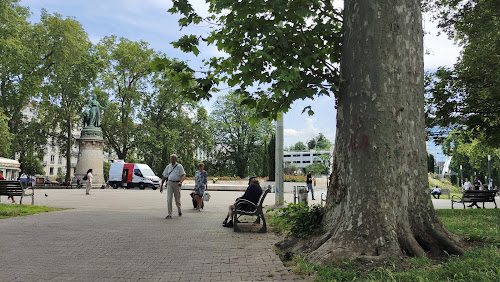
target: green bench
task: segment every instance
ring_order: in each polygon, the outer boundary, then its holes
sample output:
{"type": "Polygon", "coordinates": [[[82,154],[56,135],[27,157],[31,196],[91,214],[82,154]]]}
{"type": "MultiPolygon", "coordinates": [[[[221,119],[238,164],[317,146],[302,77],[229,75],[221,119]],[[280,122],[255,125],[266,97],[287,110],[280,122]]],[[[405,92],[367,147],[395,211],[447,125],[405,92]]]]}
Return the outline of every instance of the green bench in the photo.
{"type": "Polygon", "coordinates": [[[19,204],[23,204],[22,203],[23,198],[28,196],[32,198],[32,203],[30,204],[34,205],[34,191],[33,187],[29,187],[25,188],[23,187],[21,182],[19,181],[2,181],[4,180],[0,181],[0,196],[4,195],[5,196],[19,196],[21,197],[19,203],[19,204]],[[31,193],[27,193],[28,188],[32,190],[31,193]]]}

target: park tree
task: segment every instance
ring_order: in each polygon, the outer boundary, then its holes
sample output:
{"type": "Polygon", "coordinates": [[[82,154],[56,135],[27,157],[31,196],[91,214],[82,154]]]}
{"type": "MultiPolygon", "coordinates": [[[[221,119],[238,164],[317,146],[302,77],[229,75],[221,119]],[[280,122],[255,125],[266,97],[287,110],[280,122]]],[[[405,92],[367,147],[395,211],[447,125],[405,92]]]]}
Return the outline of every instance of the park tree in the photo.
{"type": "Polygon", "coordinates": [[[229,94],[219,97],[210,116],[210,130],[213,136],[214,140],[215,159],[225,165],[219,169],[224,172],[241,177],[246,177],[250,174],[254,175],[258,175],[259,169],[262,163],[262,150],[270,138],[273,130],[271,122],[266,119],[250,122],[250,118],[255,115],[255,109],[250,109],[246,106],[241,104],[241,96],[231,91],[229,94]]]}
{"type": "Polygon", "coordinates": [[[60,14],[49,15],[46,11],[42,11],[41,22],[34,26],[42,36],[43,45],[40,46],[44,54],[50,54],[44,62],[45,67],[48,71],[41,89],[42,99],[39,110],[44,114],[45,120],[51,124],[51,133],[56,139],[61,148],[64,148],[64,155],[66,159],[66,166],[65,181],[69,181],[71,176],[71,155],[75,140],[73,132],[80,122],[80,116],[85,100],[85,94],[89,94],[89,87],[94,81],[103,64],[83,28],[78,22],[70,18],[62,18],[60,14]]]}
{"type": "Polygon", "coordinates": [[[290,150],[293,151],[305,151],[307,149],[305,144],[302,142],[300,141],[291,146],[290,150]]]}
{"type": "Polygon", "coordinates": [[[443,153],[453,157],[450,166],[451,171],[460,172],[460,166],[461,168],[463,176],[472,179],[475,175],[483,182],[488,175],[488,154],[491,159],[491,169],[493,182],[497,184],[500,179],[500,151],[498,148],[492,147],[486,142],[482,138],[471,135],[470,133],[456,130],[452,132],[446,137],[442,143],[443,153]]]}
{"type": "Polygon", "coordinates": [[[332,143],[328,140],[324,134],[320,133],[319,133],[317,137],[315,137],[316,143],[316,150],[322,150],[329,151],[332,146],[332,143]]]}
{"type": "Polygon", "coordinates": [[[46,73],[46,68],[43,62],[48,58],[50,54],[43,54],[40,45],[44,43],[41,40],[41,35],[27,20],[29,13],[28,8],[20,6],[18,0],[0,0],[0,108],[8,119],[9,131],[15,136],[10,140],[12,144],[9,157],[13,157],[25,149],[25,139],[30,137],[26,134],[43,134],[44,132],[40,130],[33,132],[27,132],[23,130],[27,125],[22,113],[24,108],[38,96],[39,92],[39,88],[43,78],[46,73]]]}
{"type": "Polygon", "coordinates": [[[4,115],[2,110],[0,110],[0,140],[3,140],[0,144],[0,156],[4,156],[5,157],[10,156],[10,147],[11,143],[10,142],[13,136],[9,129],[8,122],[8,118],[4,115]]]}
{"type": "Polygon", "coordinates": [[[208,130],[208,115],[206,109],[191,102],[185,102],[184,96],[180,95],[182,87],[174,80],[169,75],[159,71],[152,76],[151,81],[150,92],[145,93],[143,99],[148,103],[142,103],[140,112],[137,116],[141,123],[136,127],[139,132],[136,142],[139,149],[136,154],[157,173],[161,173],[169,161],[170,154],[178,154],[179,162],[184,165],[187,175],[193,175],[195,167],[193,167],[195,150],[199,149],[206,151],[211,148],[211,135],[208,130]]]}
{"type": "Polygon", "coordinates": [[[428,154],[427,161],[427,169],[429,173],[434,173],[435,164],[435,160],[434,155],[430,154],[428,154]]]}
{"type": "Polygon", "coordinates": [[[154,54],[153,50],[149,48],[147,43],[143,41],[134,42],[125,38],[118,38],[115,36],[107,36],[101,40],[98,45],[106,65],[105,70],[100,74],[99,93],[103,100],[109,99],[111,102],[103,117],[104,122],[102,124],[103,134],[107,143],[117,155],[119,159],[127,159],[128,153],[136,148],[136,143],[138,131],[136,123],[139,111],[138,110],[143,102],[148,102],[143,99],[148,91],[149,83],[151,76],[151,66],[154,54]]]}
{"type": "Polygon", "coordinates": [[[498,14],[500,7],[500,1],[494,0],[441,0],[437,1],[426,1],[426,8],[433,12],[440,28],[452,39],[462,46],[463,50],[453,68],[440,67],[436,72],[431,73],[427,89],[429,96],[427,109],[430,116],[431,125],[450,126],[459,129],[465,129],[475,135],[480,136],[488,145],[497,147],[500,143],[500,117],[497,112],[500,107],[500,56],[500,28],[498,14]]]}
{"type": "MultiPolygon", "coordinates": [[[[298,98],[298,92],[310,98],[322,90],[335,94],[337,111],[337,126],[333,167],[320,234],[304,240],[289,239],[280,244],[281,249],[306,252],[309,261],[325,264],[343,258],[373,260],[383,260],[407,255],[418,256],[429,253],[433,255],[462,254],[463,250],[459,237],[447,231],[437,217],[428,194],[424,114],[423,37],[420,1],[396,0],[391,2],[376,0],[371,1],[345,0],[343,15],[343,35],[339,33],[340,20],[330,1],[255,1],[249,2],[223,1],[209,1],[211,14],[207,20],[215,19],[221,25],[204,39],[217,45],[219,49],[228,53],[219,66],[212,65],[214,72],[223,71],[230,77],[228,81],[239,87],[238,93],[247,94],[246,103],[256,108],[262,116],[270,112],[276,115],[298,98]],[[258,92],[254,95],[247,92],[247,85],[266,82],[272,84],[268,93],[258,92]],[[335,71],[322,73],[338,61],[336,56],[325,58],[324,53],[332,55],[341,54],[342,78],[337,80],[335,71]],[[301,74],[316,75],[317,80],[304,85],[301,74]],[[320,84],[326,81],[332,86],[321,90],[320,84]],[[315,72],[308,68],[310,62],[321,71],[315,72]],[[296,91],[302,85],[305,92],[296,91]],[[341,45],[341,52],[335,47],[341,45]]],[[[179,22],[183,26],[202,21],[186,0],[177,0],[171,10],[185,15],[179,22]]],[[[187,51],[196,47],[196,37],[187,36],[175,43],[187,51]]]]}

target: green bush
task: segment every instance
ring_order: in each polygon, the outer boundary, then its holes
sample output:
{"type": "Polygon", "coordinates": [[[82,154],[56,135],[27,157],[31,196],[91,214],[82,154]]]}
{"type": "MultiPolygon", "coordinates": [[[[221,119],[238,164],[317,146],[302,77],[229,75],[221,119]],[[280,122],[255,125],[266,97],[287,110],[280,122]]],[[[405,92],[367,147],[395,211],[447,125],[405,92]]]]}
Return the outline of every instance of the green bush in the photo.
{"type": "MultiPolygon", "coordinates": [[[[291,203],[287,206],[279,209],[270,217],[270,224],[276,227],[276,231],[284,231],[289,236],[297,238],[305,238],[312,234],[316,234],[319,230],[321,221],[325,210],[319,205],[308,206],[303,203],[295,204],[291,203]]],[[[274,211],[274,209],[271,209],[267,212],[274,211]]]]}

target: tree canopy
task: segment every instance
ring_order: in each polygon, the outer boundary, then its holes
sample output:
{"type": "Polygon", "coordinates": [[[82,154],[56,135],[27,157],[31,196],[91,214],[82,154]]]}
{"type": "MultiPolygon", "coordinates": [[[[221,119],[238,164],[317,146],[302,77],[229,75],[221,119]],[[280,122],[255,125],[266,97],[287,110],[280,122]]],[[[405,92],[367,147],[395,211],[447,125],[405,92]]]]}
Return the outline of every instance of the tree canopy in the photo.
{"type": "MultiPolygon", "coordinates": [[[[341,14],[333,7],[331,1],[322,1],[280,0],[272,1],[258,0],[251,3],[232,1],[207,1],[210,15],[204,18],[197,14],[187,0],[173,0],[173,6],[169,11],[184,16],[178,21],[181,27],[200,23],[209,24],[213,29],[207,36],[186,35],[172,44],[184,51],[198,54],[200,41],[217,46],[218,50],[230,54],[230,56],[213,57],[206,62],[208,69],[204,78],[198,80],[198,87],[207,91],[197,93],[191,97],[195,99],[210,98],[210,88],[220,82],[225,82],[231,87],[235,87],[235,92],[244,97],[242,103],[247,104],[256,109],[255,116],[271,117],[276,118],[279,113],[288,111],[293,101],[324,95],[331,95],[338,89],[339,75],[341,14]]],[[[313,110],[308,106],[303,110],[313,115],[313,110]]]]}
{"type": "Polygon", "coordinates": [[[500,1],[494,0],[440,0],[428,3],[427,8],[433,11],[439,27],[451,38],[463,46],[463,50],[457,62],[453,68],[440,67],[435,73],[430,74],[427,87],[428,95],[428,111],[432,127],[435,123],[441,126],[461,127],[477,136],[482,135],[488,144],[497,146],[500,142],[500,117],[498,113],[500,109],[500,58],[500,30],[499,19],[500,1]]]}

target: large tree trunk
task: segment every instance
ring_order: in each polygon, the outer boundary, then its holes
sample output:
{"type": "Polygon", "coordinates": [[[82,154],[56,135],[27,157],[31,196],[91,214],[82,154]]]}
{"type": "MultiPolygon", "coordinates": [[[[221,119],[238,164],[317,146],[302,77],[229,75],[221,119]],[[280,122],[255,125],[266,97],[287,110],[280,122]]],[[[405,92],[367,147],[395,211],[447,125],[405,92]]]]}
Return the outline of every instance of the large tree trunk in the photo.
{"type": "Polygon", "coordinates": [[[373,0],[369,1],[345,0],[344,21],[344,34],[342,48],[341,73],[342,79],[338,104],[337,129],[332,180],[329,186],[322,235],[292,246],[292,249],[308,252],[309,261],[325,264],[340,258],[363,258],[374,260],[429,253],[437,255],[463,253],[459,238],[446,230],[436,216],[429,196],[426,164],[427,156],[425,142],[423,69],[423,43],[422,20],[418,0],[373,0]]]}

